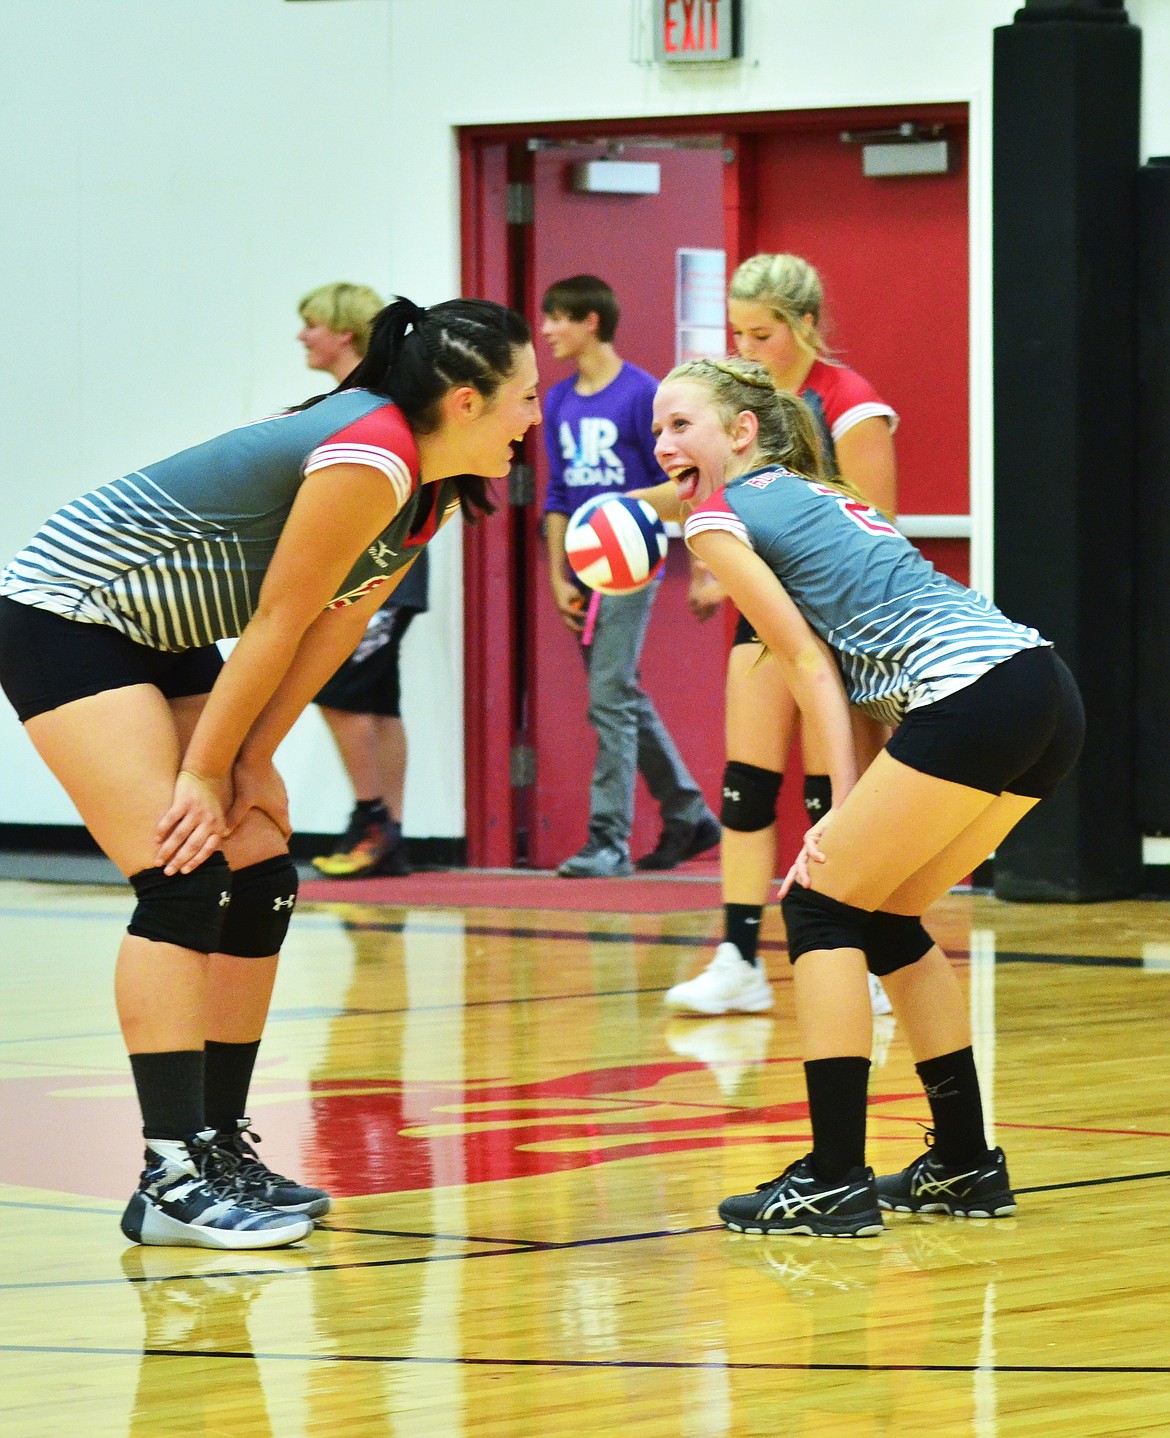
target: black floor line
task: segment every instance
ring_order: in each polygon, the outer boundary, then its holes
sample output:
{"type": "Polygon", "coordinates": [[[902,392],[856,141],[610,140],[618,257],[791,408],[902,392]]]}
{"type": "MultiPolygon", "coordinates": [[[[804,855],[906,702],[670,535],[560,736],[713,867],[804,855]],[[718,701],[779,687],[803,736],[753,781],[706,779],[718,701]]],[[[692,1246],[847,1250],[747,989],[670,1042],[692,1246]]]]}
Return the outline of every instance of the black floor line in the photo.
{"type": "Polygon", "coordinates": [[[1170,1375],[1169,1365],[960,1364],[884,1364],[706,1360],[594,1360],[558,1357],[534,1358],[502,1358],[456,1355],[451,1357],[404,1355],[257,1352],[253,1350],[184,1349],[134,1347],[0,1344],[0,1353],[44,1354],[88,1356],[156,1357],[174,1359],[208,1359],[319,1364],[366,1364],[554,1370],[691,1371],[845,1373],[957,1374],[1126,1376],[1133,1375],[1170,1375]]]}
{"type": "MultiPolygon", "coordinates": [[[[485,1244],[473,1252],[429,1254],[308,1264],[282,1269],[244,1269],[216,1272],[216,1278],[253,1277],[292,1277],[317,1273],[414,1266],[444,1262],[464,1262],[478,1259],[561,1252],[610,1245],[689,1237],[723,1230],[720,1223],[560,1241],[501,1238],[320,1224],[321,1231],[360,1237],[412,1239],[422,1242],[485,1244]]],[[[0,1292],[44,1289],[100,1287],[125,1283],[164,1283],[189,1281],[203,1276],[196,1272],[153,1277],[146,1276],[7,1283],[0,1283],[0,1292]]],[[[1014,1189],[1017,1195],[1046,1193],[1170,1178],[1170,1169],[1014,1189]]],[[[36,1209],[41,1205],[0,1202],[0,1210],[15,1207],[36,1209]]],[[[109,1214],[102,1210],[86,1209],[68,1211],[109,1214]]],[[[60,1206],[44,1205],[47,1210],[60,1211],[60,1206]]]]}

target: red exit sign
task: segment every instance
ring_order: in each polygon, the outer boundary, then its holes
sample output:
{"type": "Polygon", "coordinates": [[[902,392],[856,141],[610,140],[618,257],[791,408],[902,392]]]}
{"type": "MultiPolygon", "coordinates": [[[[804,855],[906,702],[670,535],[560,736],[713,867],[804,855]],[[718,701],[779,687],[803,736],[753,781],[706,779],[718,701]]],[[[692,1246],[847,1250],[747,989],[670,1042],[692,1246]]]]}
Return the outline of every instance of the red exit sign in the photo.
{"type": "Polygon", "coordinates": [[[655,58],[661,62],[674,63],[725,61],[741,56],[740,32],[741,0],[654,0],[655,58]]]}

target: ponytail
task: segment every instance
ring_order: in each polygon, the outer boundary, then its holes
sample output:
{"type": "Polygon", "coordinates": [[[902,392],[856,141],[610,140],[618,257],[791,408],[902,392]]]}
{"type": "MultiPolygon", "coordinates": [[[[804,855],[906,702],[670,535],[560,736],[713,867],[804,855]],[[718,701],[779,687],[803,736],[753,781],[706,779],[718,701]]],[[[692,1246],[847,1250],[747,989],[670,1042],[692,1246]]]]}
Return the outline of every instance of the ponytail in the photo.
{"type": "MultiPolygon", "coordinates": [[[[453,387],[468,385],[489,401],[515,368],[517,350],[532,341],[528,325],[520,314],[490,300],[454,299],[424,309],[401,295],[377,314],[372,323],[368,348],[360,363],[331,393],[359,387],[394,401],[415,435],[427,435],[439,428],[441,398],[453,387]]],[[[486,477],[465,474],[453,480],[462,513],[468,522],[495,511],[486,477]]],[[[306,408],[327,396],[317,396],[299,408],[306,408]]]]}

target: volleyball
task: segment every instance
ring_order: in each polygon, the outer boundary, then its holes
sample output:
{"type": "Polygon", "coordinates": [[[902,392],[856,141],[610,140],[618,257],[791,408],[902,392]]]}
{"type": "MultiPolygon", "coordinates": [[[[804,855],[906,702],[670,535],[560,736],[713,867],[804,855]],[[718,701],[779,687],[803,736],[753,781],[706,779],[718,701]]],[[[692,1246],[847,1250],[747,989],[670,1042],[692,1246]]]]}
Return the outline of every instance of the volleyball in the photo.
{"type": "Polygon", "coordinates": [[[605,594],[622,594],[637,591],[653,581],[658,575],[667,554],[667,537],[662,522],[652,507],[644,500],[620,494],[597,496],[579,507],[568,522],[565,539],[566,555],[573,570],[583,583],[605,594]]]}

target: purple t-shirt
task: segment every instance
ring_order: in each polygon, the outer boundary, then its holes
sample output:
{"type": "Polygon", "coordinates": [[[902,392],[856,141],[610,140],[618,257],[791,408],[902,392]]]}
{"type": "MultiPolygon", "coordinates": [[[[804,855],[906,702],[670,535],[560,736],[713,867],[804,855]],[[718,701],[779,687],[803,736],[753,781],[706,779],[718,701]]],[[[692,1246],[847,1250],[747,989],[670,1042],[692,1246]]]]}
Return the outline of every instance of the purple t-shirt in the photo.
{"type": "Polygon", "coordinates": [[[593,395],[578,394],[575,375],[554,385],[547,395],[544,410],[544,431],[551,475],[543,511],[570,514],[594,496],[658,485],[665,477],[654,457],[654,440],[651,430],[653,401],[658,383],[649,373],[625,361],[617,375],[606,387],[593,395]]]}

